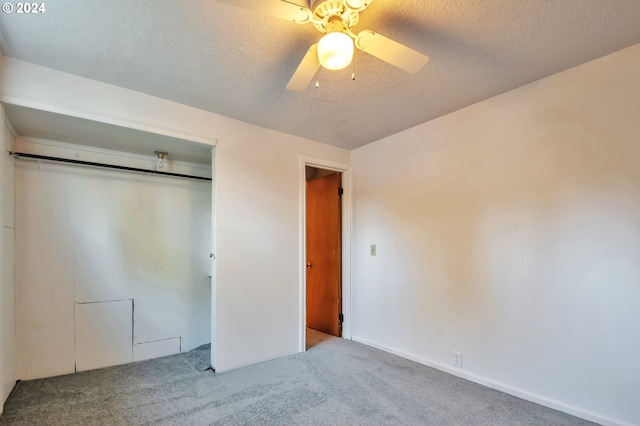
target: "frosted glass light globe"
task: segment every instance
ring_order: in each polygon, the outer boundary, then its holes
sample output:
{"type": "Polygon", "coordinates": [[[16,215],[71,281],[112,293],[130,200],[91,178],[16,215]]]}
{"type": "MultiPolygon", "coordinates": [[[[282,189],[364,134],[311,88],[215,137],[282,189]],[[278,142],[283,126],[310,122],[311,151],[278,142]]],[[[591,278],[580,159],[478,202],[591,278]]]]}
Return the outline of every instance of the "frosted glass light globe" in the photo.
{"type": "Polygon", "coordinates": [[[323,36],[318,43],[317,49],[319,62],[325,68],[331,70],[339,70],[348,66],[351,62],[353,57],[354,45],[350,36],[339,31],[335,31],[323,36]]]}

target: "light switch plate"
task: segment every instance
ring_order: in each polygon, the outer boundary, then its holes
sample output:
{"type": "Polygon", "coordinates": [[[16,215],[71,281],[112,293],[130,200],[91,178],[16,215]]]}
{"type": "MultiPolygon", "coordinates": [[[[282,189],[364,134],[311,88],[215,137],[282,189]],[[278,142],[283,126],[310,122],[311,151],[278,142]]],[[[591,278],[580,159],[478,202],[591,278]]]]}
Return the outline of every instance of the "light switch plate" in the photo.
{"type": "Polygon", "coordinates": [[[370,255],[372,256],[376,256],[376,250],[377,252],[376,245],[377,244],[371,244],[370,249],[370,255]]]}

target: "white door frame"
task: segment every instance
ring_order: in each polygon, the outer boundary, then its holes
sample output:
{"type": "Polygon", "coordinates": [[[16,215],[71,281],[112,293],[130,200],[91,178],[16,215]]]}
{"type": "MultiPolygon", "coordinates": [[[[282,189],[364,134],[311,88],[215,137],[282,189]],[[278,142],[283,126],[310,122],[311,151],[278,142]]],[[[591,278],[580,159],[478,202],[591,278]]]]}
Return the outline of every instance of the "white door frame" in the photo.
{"type": "Polygon", "coordinates": [[[217,198],[216,175],[216,151],[217,139],[212,149],[211,148],[212,162],[211,168],[212,174],[212,183],[211,188],[212,192],[211,203],[211,234],[211,277],[211,297],[210,314],[211,338],[210,361],[210,365],[214,372],[216,367],[217,343],[217,264],[216,260],[217,246],[217,198]]]}
{"type": "Polygon", "coordinates": [[[342,183],[343,193],[341,206],[342,210],[342,312],[344,316],[342,327],[342,337],[351,340],[353,323],[352,284],[351,251],[352,243],[352,198],[351,165],[307,156],[300,156],[299,169],[299,177],[300,187],[299,191],[300,207],[300,256],[299,260],[300,280],[300,327],[299,352],[304,352],[306,348],[306,170],[306,166],[338,171],[342,173],[342,183]]]}

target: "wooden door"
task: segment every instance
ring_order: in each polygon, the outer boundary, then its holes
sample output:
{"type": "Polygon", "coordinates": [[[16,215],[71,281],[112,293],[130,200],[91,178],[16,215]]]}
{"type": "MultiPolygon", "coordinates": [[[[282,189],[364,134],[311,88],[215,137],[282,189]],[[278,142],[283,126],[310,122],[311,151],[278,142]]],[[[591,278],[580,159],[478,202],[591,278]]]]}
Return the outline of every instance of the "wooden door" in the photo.
{"type": "Polygon", "coordinates": [[[336,336],[341,336],[341,323],[339,317],[341,310],[341,197],[340,193],[341,173],[336,173],[324,177],[315,179],[307,182],[306,190],[306,230],[307,272],[306,276],[307,306],[307,327],[336,336]]]}

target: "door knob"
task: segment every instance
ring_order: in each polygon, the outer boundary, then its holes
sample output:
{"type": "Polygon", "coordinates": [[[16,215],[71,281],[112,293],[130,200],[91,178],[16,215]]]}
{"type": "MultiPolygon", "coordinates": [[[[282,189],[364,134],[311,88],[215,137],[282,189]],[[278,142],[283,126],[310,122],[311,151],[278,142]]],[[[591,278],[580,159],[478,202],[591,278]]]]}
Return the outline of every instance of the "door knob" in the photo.
{"type": "Polygon", "coordinates": [[[306,266],[308,269],[312,268],[312,264],[311,263],[307,263],[306,266]]]}

